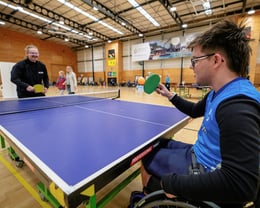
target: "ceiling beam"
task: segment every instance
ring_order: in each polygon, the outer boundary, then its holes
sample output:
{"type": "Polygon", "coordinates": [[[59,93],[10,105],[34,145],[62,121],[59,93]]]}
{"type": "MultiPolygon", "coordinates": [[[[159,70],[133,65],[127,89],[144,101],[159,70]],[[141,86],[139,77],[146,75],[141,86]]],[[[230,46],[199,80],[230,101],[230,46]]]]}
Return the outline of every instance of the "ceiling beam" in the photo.
{"type": "MultiPolygon", "coordinates": [[[[229,7],[235,4],[241,3],[243,0],[242,1],[240,0],[236,1],[235,1],[228,3],[223,4],[225,5],[220,5],[212,7],[213,12],[214,14],[214,10],[221,9],[224,7],[225,8],[229,7]]],[[[241,14],[242,12],[243,7],[240,8],[242,9],[234,10],[230,11],[226,13],[223,12],[223,17],[227,16],[231,16],[233,14],[241,14]]],[[[181,17],[185,17],[194,15],[196,13],[194,12],[189,12],[191,13],[182,14],[181,17]]],[[[204,10],[197,10],[197,14],[202,13],[204,13],[204,10]]],[[[208,18],[207,16],[206,18],[208,18]]],[[[199,19],[198,21],[200,21],[199,19]]]]}
{"type": "Polygon", "coordinates": [[[164,7],[167,11],[169,15],[173,18],[179,27],[182,28],[183,22],[179,15],[178,15],[177,11],[175,11],[171,12],[170,9],[171,9],[173,5],[167,0],[159,0],[160,2],[164,7]]]}
{"type": "Polygon", "coordinates": [[[247,0],[243,0],[242,12],[241,15],[244,16],[246,12],[247,0]]]}
{"type": "Polygon", "coordinates": [[[55,21],[59,22],[61,19],[64,23],[64,24],[73,29],[78,30],[80,31],[78,32],[84,32],[88,34],[90,32],[96,37],[100,39],[106,41],[110,38],[100,33],[89,28],[74,21],[56,13],[41,6],[32,2],[30,4],[26,4],[25,5],[24,0],[7,0],[15,4],[26,8],[32,12],[39,14],[48,18],[55,22],[55,21]]]}
{"type": "MultiPolygon", "coordinates": [[[[28,22],[22,19],[16,18],[7,14],[6,14],[0,12],[0,19],[2,20],[18,26],[31,30],[36,32],[41,29],[41,27],[37,25],[30,22],[28,22]]],[[[64,41],[64,40],[66,36],[58,34],[52,35],[47,32],[43,30],[42,29],[42,33],[45,33],[43,34],[48,35],[48,37],[44,39],[54,38],[53,37],[60,39],[64,41]]],[[[88,45],[87,44],[87,42],[78,40],[79,39],[72,38],[71,37],[69,41],[77,45],[82,46],[88,45]]]]}
{"type": "MultiPolygon", "coordinates": [[[[81,0],[85,3],[91,7],[95,7],[94,6],[98,9],[99,12],[106,16],[102,19],[109,18],[110,18],[121,26],[125,28],[131,32],[138,35],[138,34],[143,33],[140,30],[123,18],[117,14],[116,14],[108,8],[98,2],[94,0],[81,0]],[[126,23],[124,24],[126,25],[122,25],[122,22],[126,23]]],[[[92,23],[94,23],[93,21],[92,23]]]]}

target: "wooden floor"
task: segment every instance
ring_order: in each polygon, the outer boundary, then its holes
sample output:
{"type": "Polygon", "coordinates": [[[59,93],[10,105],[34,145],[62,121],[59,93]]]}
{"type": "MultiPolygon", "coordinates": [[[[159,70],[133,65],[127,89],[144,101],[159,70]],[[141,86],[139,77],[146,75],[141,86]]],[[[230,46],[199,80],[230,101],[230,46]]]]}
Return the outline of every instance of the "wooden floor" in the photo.
{"type": "MultiPolygon", "coordinates": [[[[42,201],[39,196],[36,189],[36,185],[39,181],[29,169],[28,167],[18,168],[15,165],[14,161],[11,160],[7,153],[7,149],[0,149],[0,185],[1,189],[0,196],[0,208],[31,208],[52,207],[47,203],[42,201]]],[[[135,88],[122,87],[120,90],[121,91],[121,95],[120,99],[130,101],[171,106],[173,105],[166,99],[155,93],[148,95],[135,88]]],[[[133,181],[116,196],[106,207],[111,208],[127,208],[131,191],[142,190],[140,176],[139,176],[133,181]]],[[[175,139],[191,143],[195,141],[197,132],[201,123],[202,119],[200,118],[191,120],[187,126],[174,135],[175,139]]],[[[103,189],[97,193],[97,198],[102,198],[103,195],[129,174],[132,170],[130,169],[116,179],[103,189]]],[[[79,86],[78,93],[104,90],[111,89],[109,87],[79,86]]],[[[191,96],[190,100],[197,101],[201,96],[201,91],[195,89],[190,92],[191,96]]],[[[58,95],[58,91],[54,87],[50,87],[47,96],[51,96],[58,95]]],[[[159,115],[161,116],[165,116],[167,120],[167,115],[159,115]]],[[[4,98],[0,98],[0,100],[4,98]]]]}

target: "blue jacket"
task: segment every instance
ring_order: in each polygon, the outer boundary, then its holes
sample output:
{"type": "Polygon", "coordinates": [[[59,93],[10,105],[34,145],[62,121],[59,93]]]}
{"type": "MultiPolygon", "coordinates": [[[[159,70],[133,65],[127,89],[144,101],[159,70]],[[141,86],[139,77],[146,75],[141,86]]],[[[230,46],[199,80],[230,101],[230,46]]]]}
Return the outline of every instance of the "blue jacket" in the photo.
{"type": "Polygon", "coordinates": [[[237,78],[231,82],[226,85],[215,94],[213,90],[210,92],[207,98],[206,104],[205,115],[200,129],[198,133],[198,138],[194,146],[194,151],[196,155],[197,159],[200,164],[204,165],[207,171],[214,170],[219,164],[220,166],[222,160],[220,150],[220,140],[219,142],[220,134],[219,129],[216,120],[215,113],[218,106],[221,102],[233,96],[241,95],[245,95],[255,100],[260,104],[260,94],[252,85],[247,79],[241,78],[237,78]]]}

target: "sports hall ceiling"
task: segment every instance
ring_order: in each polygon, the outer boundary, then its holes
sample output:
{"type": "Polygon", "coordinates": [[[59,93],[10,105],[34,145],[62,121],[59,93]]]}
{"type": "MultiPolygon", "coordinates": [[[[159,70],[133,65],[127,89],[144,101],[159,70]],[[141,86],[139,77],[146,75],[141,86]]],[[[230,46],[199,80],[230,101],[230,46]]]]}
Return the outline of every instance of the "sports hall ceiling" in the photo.
{"type": "Polygon", "coordinates": [[[0,0],[0,27],[21,32],[22,33],[32,35],[46,41],[50,40],[60,44],[66,45],[72,48],[79,48],[103,44],[110,40],[127,40],[183,30],[183,24],[187,24],[187,28],[192,28],[216,23],[224,17],[240,14],[245,17],[248,16],[247,12],[253,8],[256,12],[260,11],[260,0],[0,0]],[[149,15],[148,19],[139,11],[144,10],[149,15]],[[36,32],[41,30],[41,35],[36,32]],[[149,18],[155,22],[148,21],[149,18]]]}

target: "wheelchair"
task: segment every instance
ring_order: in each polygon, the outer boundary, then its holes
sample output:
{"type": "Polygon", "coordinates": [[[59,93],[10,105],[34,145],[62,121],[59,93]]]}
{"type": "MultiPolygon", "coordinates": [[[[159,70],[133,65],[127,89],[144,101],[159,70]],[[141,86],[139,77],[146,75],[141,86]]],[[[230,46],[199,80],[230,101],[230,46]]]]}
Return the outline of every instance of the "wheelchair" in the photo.
{"type": "Polygon", "coordinates": [[[211,202],[204,201],[202,202],[192,201],[186,200],[182,198],[176,198],[170,199],[172,198],[167,198],[163,190],[159,190],[151,193],[147,195],[138,202],[134,207],[135,208],[220,208],[219,206],[211,202]]]}
{"type": "MultiPolygon", "coordinates": [[[[168,198],[163,190],[159,190],[151,193],[145,196],[134,205],[134,208],[224,208],[212,202],[206,201],[198,201],[188,200],[180,197],[172,198],[168,198]]],[[[258,183],[257,195],[255,201],[249,202],[244,205],[243,208],[260,208],[260,178],[259,178],[258,183]]],[[[199,164],[197,163],[195,158],[193,154],[192,155],[191,174],[200,174],[201,170],[199,164]]],[[[259,165],[259,177],[260,177],[260,163],[259,165]]],[[[225,204],[225,208],[228,206],[226,205],[225,204]]],[[[230,208],[234,208],[232,207],[227,207],[230,208]]]]}
{"type": "MultiPolygon", "coordinates": [[[[142,198],[142,199],[135,204],[134,208],[221,208],[220,206],[212,202],[206,201],[195,201],[189,200],[182,198],[168,198],[165,194],[163,190],[159,190],[151,193],[142,198]]],[[[252,202],[248,203],[243,207],[246,208],[260,208],[259,199],[259,193],[258,191],[257,201],[259,202],[252,202]]]]}

